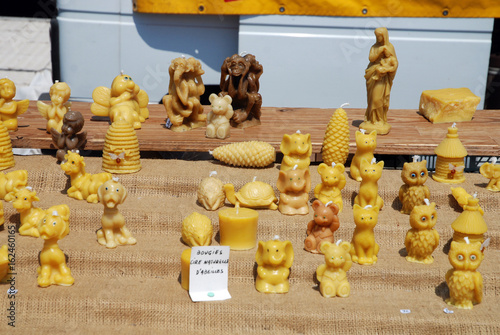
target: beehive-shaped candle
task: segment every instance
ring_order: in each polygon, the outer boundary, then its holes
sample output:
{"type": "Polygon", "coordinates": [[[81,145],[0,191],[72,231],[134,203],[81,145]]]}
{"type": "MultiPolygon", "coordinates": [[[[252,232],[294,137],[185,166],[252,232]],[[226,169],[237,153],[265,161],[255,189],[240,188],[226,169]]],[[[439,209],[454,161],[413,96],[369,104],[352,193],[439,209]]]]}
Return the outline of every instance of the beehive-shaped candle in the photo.
{"type": "Polygon", "coordinates": [[[484,241],[484,235],[487,231],[487,226],[479,207],[478,203],[479,199],[472,197],[468,198],[468,204],[464,206],[464,210],[455,221],[450,226],[454,229],[453,240],[457,242],[465,243],[464,237],[468,237],[470,242],[471,243],[484,241]]]}
{"type": "Polygon", "coordinates": [[[435,154],[437,155],[435,172],[432,176],[434,180],[444,183],[461,183],[465,181],[465,177],[463,173],[464,169],[464,159],[467,155],[467,151],[458,137],[458,129],[454,124],[448,128],[448,133],[446,137],[438,146],[435,150],[435,154]]]}
{"type": "Polygon", "coordinates": [[[0,120],[0,171],[14,166],[15,164],[12,148],[11,140],[7,129],[4,124],[0,120]]]}
{"type": "Polygon", "coordinates": [[[102,169],[107,172],[117,174],[124,174],[137,172],[141,169],[139,145],[136,133],[131,124],[123,120],[119,120],[112,123],[107,132],[103,152],[103,158],[102,169]]]}
{"type": "Polygon", "coordinates": [[[322,150],[322,154],[323,160],[326,165],[331,166],[333,162],[337,164],[345,164],[349,153],[349,144],[350,136],[348,118],[346,112],[343,107],[349,104],[344,104],[334,112],[327,126],[325,133],[322,150]]]}

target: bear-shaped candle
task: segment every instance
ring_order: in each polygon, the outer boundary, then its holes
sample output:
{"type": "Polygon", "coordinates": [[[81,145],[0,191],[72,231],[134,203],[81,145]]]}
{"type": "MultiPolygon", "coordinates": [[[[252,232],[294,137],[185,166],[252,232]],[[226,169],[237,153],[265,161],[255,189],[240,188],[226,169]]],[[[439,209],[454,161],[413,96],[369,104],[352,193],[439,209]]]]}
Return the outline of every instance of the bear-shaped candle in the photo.
{"type": "Polygon", "coordinates": [[[320,247],[321,243],[326,241],[333,243],[334,239],[334,232],[339,228],[340,224],[339,219],[337,215],[339,212],[338,206],[334,203],[330,201],[325,205],[319,200],[315,200],[312,205],[314,212],[313,220],[308,223],[307,228],[307,237],[304,243],[304,249],[312,253],[322,253],[320,247]]]}
{"type": "Polygon", "coordinates": [[[465,181],[464,170],[464,159],[468,153],[458,137],[458,129],[455,123],[450,127],[449,126],[446,138],[436,147],[435,152],[437,156],[436,161],[435,171],[432,177],[436,181],[444,183],[461,183],[465,181]]]}
{"type": "Polygon", "coordinates": [[[483,217],[483,215],[478,204],[479,200],[474,196],[468,198],[467,205],[463,206],[463,211],[451,225],[451,226],[454,231],[453,240],[457,242],[464,242],[464,237],[468,237],[471,242],[484,242],[484,235],[487,231],[487,225],[483,217]]]}
{"type": "Polygon", "coordinates": [[[325,263],[319,266],[316,271],[316,277],[320,283],[320,291],[323,297],[327,298],[336,296],[343,297],[348,297],[350,293],[350,285],[347,279],[347,271],[351,268],[352,264],[350,253],[351,246],[349,242],[343,242],[340,240],[335,244],[328,242],[322,242],[320,247],[322,252],[325,256],[325,263]]]}
{"type": "Polygon", "coordinates": [[[346,112],[342,107],[350,105],[346,103],[336,110],[331,117],[326,129],[322,149],[322,157],[325,164],[329,166],[333,163],[340,164],[345,164],[349,153],[349,147],[350,135],[348,119],[346,112]]]}
{"type": "Polygon", "coordinates": [[[412,163],[405,162],[401,174],[402,179],[405,184],[400,187],[399,194],[399,199],[402,204],[401,214],[410,214],[414,206],[424,204],[424,199],[429,198],[430,196],[430,192],[428,187],[424,185],[428,178],[427,161],[425,160],[418,162],[419,156],[415,155],[412,163]]]}
{"type": "Polygon", "coordinates": [[[249,208],[241,208],[238,207],[234,208],[230,208],[221,210],[218,212],[219,220],[220,244],[221,245],[229,246],[231,250],[248,250],[254,248],[256,244],[258,219],[258,212],[249,208]]]}
{"type": "Polygon", "coordinates": [[[227,95],[223,97],[220,97],[213,93],[209,96],[209,100],[211,104],[211,110],[208,114],[206,120],[207,126],[206,133],[206,137],[211,138],[225,139],[230,136],[230,120],[234,113],[231,104],[232,101],[231,96],[227,95]]]}
{"type": "Polygon", "coordinates": [[[68,100],[70,99],[71,90],[67,83],[61,82],[56,81],[50,88],[49,93],[52,104],[48,105],[40,101],[37,102],[37,106],[38,110],[43,117],[47,120],[46,129],[50,134],[52,128],[54,128],[57,132],[61,133],[62,129],[64,115],[67,113],[71,104],[68,100]]]}
{"type": "Polygon", "coordinates": [[[257,265],[257,275],[255,285],[258,292],[265,293],[287,293],[289,290],[289,279],[290,269],[293,263],[294,257],[294,250],[290,241],[281,241],[277,235],[273,239],[265,242],[260,240],[258,244],[258,249],[255,257],[257,265]]]}
{"type": "Polygon", "coordinates": [[[483,164],[480,168],[480,173],[486,178],[491,179],[486,187],[487,190],[494,192],[500,192],[500,164],[496,164],[497,160],[496,156],[491,158],[491,163],[487,162],[483,164]]]}
{"type": "Polygon", "coordinates": [[[314,196],[318,199],[325,204],[329,202],[335,203],[338,207],[340,213],[343,208],[343,204],[341,191],[345,187],[346,183],[346,179],[344,174],[345,168],[341,162],[337,164],[333,163],[329,166],[322,162],[318,167],[318,172],[321,177],[321,183],[317,185],[314,189],[314,196]]]}
{"type": "Polygon", "coordinates": [[[18,127],[18,116],[26,112],[29,106],[29,99],[18,101],[13,100],[16,94],[16,86],[9,78],[4,78],[0,80],[0,119],[4,124],[8,131],[17,131],[18,127]]]}
{"type": "Polygon", "coordinates": [[[410,214],[410,224],[412,228],[407,233],[405,239],[405,245],[407,252],[406,261],[427,264],[433,263],[434,259],[432,256],[433,251],[436,249],[439,243],[439,234],[434,227],[437,221],[436,203],[430,203],[428,199],[424,199],[425,205],[415,205],[410,214]]]}

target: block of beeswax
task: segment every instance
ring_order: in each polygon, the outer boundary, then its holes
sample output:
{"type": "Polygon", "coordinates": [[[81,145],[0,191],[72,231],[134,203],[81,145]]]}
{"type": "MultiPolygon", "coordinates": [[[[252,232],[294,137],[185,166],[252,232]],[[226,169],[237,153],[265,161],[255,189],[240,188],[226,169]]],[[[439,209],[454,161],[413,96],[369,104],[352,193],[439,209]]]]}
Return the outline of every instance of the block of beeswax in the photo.
{"type": "Polygon", "coordinates": [[[480,101],[480,98],[474,94],[467,88],[445,88],[447,89],[431,90],[427,90],[423,91],[420,99],[419,108],[420,113],[430,121],[436,123],[470,121],[472,118],[480,101]]]}

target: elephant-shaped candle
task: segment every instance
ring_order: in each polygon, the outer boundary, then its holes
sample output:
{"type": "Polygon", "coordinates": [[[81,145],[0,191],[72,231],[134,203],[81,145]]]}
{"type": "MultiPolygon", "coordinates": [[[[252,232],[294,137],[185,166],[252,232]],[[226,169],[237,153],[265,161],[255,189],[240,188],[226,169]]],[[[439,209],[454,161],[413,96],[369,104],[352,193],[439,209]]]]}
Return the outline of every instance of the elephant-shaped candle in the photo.
{"type": "Polygon", "coordinates": [[[488,162],[483,164],[480,168],[480,171],[481,175],[482,175],[490,180],[487,186],[486,187],[487,190],[494,192],[500,192],[500,164],[496,164],[497,160],[496,156],[491,158],[491,163],[488,162]]]}
{"type": "Polygon", "coordinates": [[[290,267],[292,266],[294,258],[294,253],[291,241],[280,241],[278,236],[275,236],[274,239],[266,242],[262,241],[259,241],[256,256],[256,261],[258,265],[257,269],[256,288],[259,292],[266,293],[287,293],[289,290],[289,282],[288,278],[290,273],[290,267]]]}

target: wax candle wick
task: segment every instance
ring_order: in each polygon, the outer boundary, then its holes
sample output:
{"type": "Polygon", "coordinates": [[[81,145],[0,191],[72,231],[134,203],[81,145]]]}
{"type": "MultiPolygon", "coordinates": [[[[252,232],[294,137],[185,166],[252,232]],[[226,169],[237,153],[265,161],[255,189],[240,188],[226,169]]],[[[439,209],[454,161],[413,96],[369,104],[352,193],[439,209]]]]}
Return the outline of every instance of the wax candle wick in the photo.
{"type": "Polygon", "coordinates": [[[120,181],[119,180],[119,178],[115,176],[111,178],[113,179],[112,180],[116,182],[120,181]]]}
{"type": "Polygon", "coordinates": [[[329,201],[324,205],[327,207],[331,204],[333,203],[333,201],[329,201]]]}
{"type": "Polygon", "coordinates": [[[495,165],[497,162],[497,157],[491,157],[491,159],[490,160],[493,165],[495,165]]]}
{"type": "Polygon", "coordinates": [[[339,246],[342,241],[340,238],[336,243],[337,246],[339,246]]]}
{"type": "Polygon", "coordinates": [[[464,239],[466,243],[466,244],[470,244],[469,238],[467,236],[465,237],[464,238],[464,239]]]}
{"type": "Polygon", "coordinates": [[[414,155],[413,158],[413,162],[415,162],[413,163],[418,162],[418,159],[421,157],[418,155],[414,155]]]}
{"type": "Polygon", "coordinates": [[[455,121],[452,125],[452,128],[456,128],[456,124],[455,121]]]}
{"type": "Polygon", "coordinates": [[[254,176],[253,178],[253,182],[255,182],[257,178],[257,176],[254,176]]]}
{"type": "Polygon", "coordinates": [[[120,75],[123,75],[124,74],[124,70],[122,70],[124,69],[120,70],[120,75]]]}
{"type": "Polygon", "coordinates": [[[298,166],[298,164],[295,164],[293,168],[293,170],[296,170],[298,166]]]}
{"type": "Polygon", "coordinates": [[[473,197],[475,200],[477,197],[477,192],[474,192],[473,197]]]}
{"type": "Polygon", "coordinates": [[[209,150],[208,149],[208,153],[212,156],[213,156],[213,151],[209,150]]]}
{"type": "Polygon", "coordinates": [[[215,171],[211,171],[209,175],[209,177],[212,177],[217,175],[217,172],[215,171]]]}
{"type": "Polygon", "coordinates": [[[53,211],[52,214],[52,216],[59,216],[58,212],[57,211],[53,211]]]}
{"type": "Polygon", "coordinates": [[[376,164],[376,158],[374,158],[371,160],[371,164],[376,164]]]}
{"type": "Polygon", "coordinates": [[[336,165],[335,161],[334,163],[333,161],[331,165],[333,169],[336,165]]]}
{"type": "Polygon", "coordinates": [[[296,131],[297,134],[301,134],[301,131],[299,130],[296,131]]]}
{"type": "Polygon", "coordinates": [[[429,199],[425,198],[424,201],[424,203],[428,206],[430,206],[430,202],[429,199]]]}
{"type": "Polygon", "coordinates": [[[340,108],[343,108],[350,105],[349,103],[345,103],[341,105],[340,108]]]}
{"type": "Polygon", "coordinates": [[[273,239],[274,240],[279,240],[280,238],[280,236],[279,235],[275,235],[273,239]]]}
{"type": "Polygon", "coordinates": [[[361,129],[360,127],[359,131],[363,134],[366,134],[366,130],[365,129],[361,129]]]}

